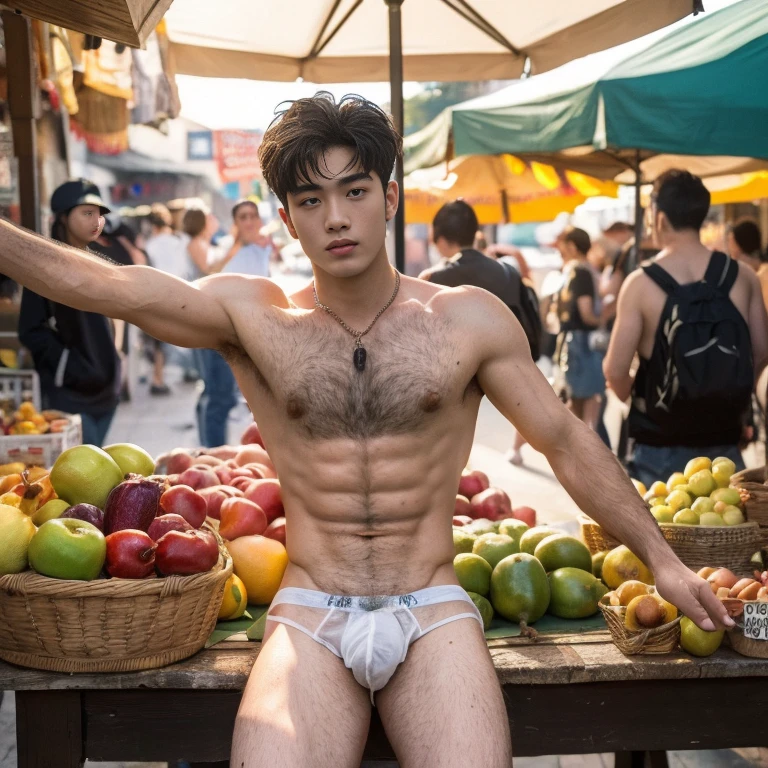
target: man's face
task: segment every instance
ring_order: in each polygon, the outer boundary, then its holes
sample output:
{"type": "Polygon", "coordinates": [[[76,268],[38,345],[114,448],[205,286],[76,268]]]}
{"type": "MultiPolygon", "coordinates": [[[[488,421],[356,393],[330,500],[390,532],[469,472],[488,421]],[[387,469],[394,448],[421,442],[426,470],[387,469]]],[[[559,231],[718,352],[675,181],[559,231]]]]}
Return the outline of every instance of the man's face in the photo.
{"type": "Polygon", "coordinates": [[[234,217],[234,221],[240,239],[246,242],[251,242],[256,239],[262,226],[262,222],[257,207],[253,204],[243,204],[238,209],[234,217]]]}
{"type": "Polygon", "coordinates": [[[364,272],[383,249],[387,222],[393,217],[397,208],[398,190],[396,182],[390,182],[385,196],[379,176],[373,171],[367,172],[359,165],[350,165],[354,151],[347,147],[334,147],[326,151],[320,161],[320,167],[327,179],[314,174],[293,193],[288,194],[288,210],[281,209],[280,214],[292,236],[299,239],[305,253],[315,266],[337,277],[352,277],[364,272]]]}
{"type": "Polygon", "coordinates": [[[97,205],[78,205],[70,211],[66,221],[68,232],[73,245],[86,245],[99,237],[104,226],[105,220],[100,214],[100,209],[97,205]]]}

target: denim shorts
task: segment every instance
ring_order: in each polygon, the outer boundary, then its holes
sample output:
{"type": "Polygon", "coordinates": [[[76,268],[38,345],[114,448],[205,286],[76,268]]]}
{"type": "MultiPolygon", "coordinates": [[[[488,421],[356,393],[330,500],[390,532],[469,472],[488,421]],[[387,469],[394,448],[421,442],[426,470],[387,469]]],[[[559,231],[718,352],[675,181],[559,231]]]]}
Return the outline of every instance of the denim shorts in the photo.
{"type": "Polygon", "coordinates": [[[564,372],[570,396],[577,399],[588,399],[596,395],[602,395],[605,390],[605,381],[602,369],[604,353],[589,348],[589,331],[579,330],[566,332],[560,355],[560,365],[564,372]]]}
{"type": "Polygon", "coordinates": [[[672,446],[668,447],[652,446],[644,444],[635,444],[633,457],[628,466],[628,470],[631,477],[638,480],[648,487],[655,481],[660,480],[664,482],[675,472],[682,472],[689,461],[694,458],[704,456],[714,459],[719,456],[727,457],[734,461],[737,471],[745,468],[741,453],[737,445],[723,445],[703,447],[672,446]]]}

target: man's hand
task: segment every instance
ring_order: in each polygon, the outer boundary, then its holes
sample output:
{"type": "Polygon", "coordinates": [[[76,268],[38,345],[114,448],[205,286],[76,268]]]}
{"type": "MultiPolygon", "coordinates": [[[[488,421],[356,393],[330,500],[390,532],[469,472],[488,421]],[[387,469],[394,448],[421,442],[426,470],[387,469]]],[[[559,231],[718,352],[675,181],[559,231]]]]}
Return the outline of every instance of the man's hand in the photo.
{"type": "Polygon", "coordinates": [[[734,626],[734,622],[729,616],[723,604],[713,593],[710,585],[681,563],[677,566],[660,568],[655,575],[657,591],[663,598],[677,607],[680,612],[691,619],[703,630],[712,631],[725,627],[729,628],[734,626]]]}

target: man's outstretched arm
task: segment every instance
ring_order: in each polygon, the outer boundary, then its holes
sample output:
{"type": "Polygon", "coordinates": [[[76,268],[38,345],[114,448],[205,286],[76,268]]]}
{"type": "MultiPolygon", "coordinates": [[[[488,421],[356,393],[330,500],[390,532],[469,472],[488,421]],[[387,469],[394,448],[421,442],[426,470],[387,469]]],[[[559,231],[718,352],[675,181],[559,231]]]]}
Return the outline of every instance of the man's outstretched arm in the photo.
{"type": "Polygon", "coordinates": [[[478,343],[482,347],[478,375],[480,385],[490,400],[533,447],[547,457],[559,481],[583,511],[598,522],[614,537],[623,542],[650,567],[654,574],[659,592],[704,629],[713,629],[715,625],[733,625],[722,604],[713,594],[709,585],[684,566],[666,543],[657,524],[617,460],[596,434],[577,419],[564,407],[531,359],[528,342],[518,322],[503,304],[482,290],[462,289],[473,294],[467,297],[465,316],[478,343]]]}
{"type": "Polygon", "coordinates": [[[53,301],[86,311],[124,320],[141,328],[154,337],[178,346],[217,349],[224,345],[238,345],[234,324],[225,308],[224,293],[231,292],[236,283],[227,275],[206,278],[193,284],[146,266],[116,266],[98,257],[44,238],[0,220],[0,271],[31,290],[53,301]]]}

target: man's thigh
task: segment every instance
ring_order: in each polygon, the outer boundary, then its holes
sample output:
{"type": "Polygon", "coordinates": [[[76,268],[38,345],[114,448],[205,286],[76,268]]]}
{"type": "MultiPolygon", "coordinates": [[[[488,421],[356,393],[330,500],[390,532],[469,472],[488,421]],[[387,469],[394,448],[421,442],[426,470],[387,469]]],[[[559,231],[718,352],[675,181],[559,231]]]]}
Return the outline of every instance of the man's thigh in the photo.
{"type": "Polygon", "coordinates": [[[499,682],[479,624],[475,619],[461,619],[433,630],[412,644],[406,658],[385,688],[375,694],[375,700],[383,725],[401,768],[465,768],[469,765],[487,768],[512,768],[512,755],[508,716],[499,682]]]}
{"type": "Polygon", "coordinates": [[[255,663],[241,702],[236,721],[230,765],[234,768],[295,768],[302,765],[317,768],[359,768],[369,729],[371,709],[368,691],[360,686],[339,658],[301,632],[285,625],[268,622],[269,634],[255,663]]]}

